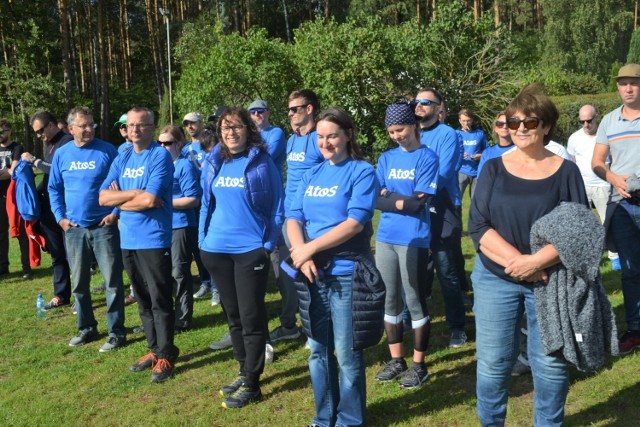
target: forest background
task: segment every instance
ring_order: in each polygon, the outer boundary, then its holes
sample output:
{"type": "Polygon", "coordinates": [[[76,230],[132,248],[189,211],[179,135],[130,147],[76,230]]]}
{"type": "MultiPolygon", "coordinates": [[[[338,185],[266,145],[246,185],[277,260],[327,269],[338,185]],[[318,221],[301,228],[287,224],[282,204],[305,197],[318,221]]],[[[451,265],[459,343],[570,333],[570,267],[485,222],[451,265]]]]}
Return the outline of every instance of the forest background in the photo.
{"type": "Polygon", "coordinates": [[[450,124],[457,128],[457,110],[471,107],[487,131],[495,116],[524,85],[538,81],[555,100],[562,116],[554,139],[562,143],[579,125],[576,119],[579,106],[588,101],[606,113],[620,104],[612,78],[623,63],[640,61],[640,34],[637,30],[638,0],[237,0],[0,0],[0,115],[13,122],[14,138],[36,152],[41,149],[28,124],[29,116],[38,109],[47,109],[62,119],[73,105],[86,105],[94,111],[99,137],[119,145],[121,141],[112,124],[133,105],[147,106],[158,112],[158,125],[177,123],[188,111],[200,111],[206,116],[222,105],[246,105],[258,97],[271,103],[272,121],[286,128],[287,93],[307,86],[320,94],[322,106],[337,105],[349,111],[359,124],[361,144],[372,159],[389,145],[383,129],[385,106],[398,99],[410,99],[421,86],[436,86],[446,97],[450,124]],[[173,103],[169,102],[170,80],[173,103]]]}

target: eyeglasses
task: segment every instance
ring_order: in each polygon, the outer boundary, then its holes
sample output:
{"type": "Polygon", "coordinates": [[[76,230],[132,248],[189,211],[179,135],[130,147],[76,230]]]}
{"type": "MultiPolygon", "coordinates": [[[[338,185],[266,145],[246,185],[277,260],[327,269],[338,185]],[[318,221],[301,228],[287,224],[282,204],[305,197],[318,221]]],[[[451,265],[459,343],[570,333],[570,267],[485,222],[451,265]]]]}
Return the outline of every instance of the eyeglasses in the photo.
{"type": "Polygon", "coordinates": [[[499,128],[503,128],[503,127],[507,126],[507,122],[503,121],[495,121],[495,126],[499,128]]]}
{"type": "Polygon", "coordinates": [[[256,109],[252,109],[248,111],[253,115],[257,115],[256,114],[262,115],[265,111],[266,110],[262,108],[258,108],[256,109]]]}
{"type": "Polygon", "coordinates": [[[159,144],[163,146],[170,146],[178,142],[175,140],[169,140],[167,141],[158,141],[159,144]]]}
{"type": "Polygon", "coordinates": [[[82,130],[87,130],[96,129],[98,125],[96,123],[92,123],[92,124],[81,125],[81,126],[73,124],[72,126],[73,126],[82,130]]]}
{"type": "Polygon", "coordinates": [[[591,124],[593,121],[595,117],[591,117],[593,118],[587,120],[583,120],[579,119],[579,122],[582,124],[591,124]]]}
{"type": "Polygon", "coordinates": [[[536,129],[541,121],[541,119],[536,117],[527,117],[523,119],[519,119],[514,117],[507,119],[507,124],[510,130],[515,130],[519,129],[521,123],[524,124],[524,127],[529,130],[536,129]]]}
{"type": "Polygon", "coordinates": [[[147,128],[154,126],[151,122],[151,124],[147,123],[142,123],[140,124],[126,124],[127,128],[137,129],[136,128],[142,129],[147,128]]]}
{"type": "Polygon", "coordinates": [[[306,107],[311,104],[304,104],[302,105],[289,107],[288,110],[289,113],[296,114],[300,108],[306,108],[306,107]]]}
{"type": "Polygon", "coordinates": [[[121,124],[119,127],[120,130],[125,130],[127,129],[127,125],[125,124],[121,124]]]}
{"type": "Polygon", "coordinates": [[[223,126],[220,128],[222,133],[228,133],[232,132],[234,133],[238,132],[246,127],[245,125],[238,125],[234,126],[223,126]]]}
{"type": "Polygon", "coordinates": [[[415,102],[423,106],[429,106],[433,104],[436,105],[440,105],[440,103],[429,99],[416,99],[415,102]]]}
{"type": "Polygon", "coordinates": [[[41,138],[44,133],[45,128],[47,127],[49,123],[48,123],[44,125],[40,128],[41,129],[35,131],[35,133],[36,137],[41,138]]]}

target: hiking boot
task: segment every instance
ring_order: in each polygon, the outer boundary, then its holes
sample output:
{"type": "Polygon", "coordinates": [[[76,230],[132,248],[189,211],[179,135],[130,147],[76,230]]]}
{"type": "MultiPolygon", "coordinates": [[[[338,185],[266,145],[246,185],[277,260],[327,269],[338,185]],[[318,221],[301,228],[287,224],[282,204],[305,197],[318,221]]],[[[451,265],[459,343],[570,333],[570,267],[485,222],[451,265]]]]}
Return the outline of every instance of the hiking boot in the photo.
{"type": "Polygon", "coordinates": [[[629,330],[620,338],[619,343],[619,351],[620,355],[626,355],[630,353],[635,349],[640,348],[640,331],[635,331],[629,330]]]}
{"type": "Polygon", "coordinates": [[[271,344],[267,343],[266,342],[265,349],[265,364],[269,364],[273,363],[274,357],[274,350],[271,344]]]}
{"type": "Polygon", "coordinates": [[[210,345],[210,348],[214,351],[220,350],[228,348],[232,346],[232,342],[231,340],[230,333],[225,333],[222,338],[218,341],[215,342],[210,345]]]}
{"type": "Polygon", "coordinates": [[[217,290],[213,290],[215,291],[212,291],[211,301],[211,305],[214,306],[215,306],[219,305],[221,301],[219,292],[217,290]]]}
{"type": "Polygon", "coordinates": [[[70,305],[70,302],[67,300],[65,300],[58,296],[55,296],[50,302],[50,303],[45,305],[44,308],[45,311],[57,308],[65,307],[70,305]]]}
{"type": "Polygon", "coordinates": [[[257,388],[252,390],[245,386],[241,386],[240,388],[228,397],[222,402],[222,407],[227,409],[236,408],[242,408],[250,403],[259,401],[262,397],[261,389],[257,388]]]}
{"type": "Polygon", "coordinates": [[[132,372],[140,372],[152,367],[158,362],[158,358],[151,352],[140,358],[137,362],[130,366],[129,369],[132,372]]]}
{"type": "Polygon", "coordinates": [[[427,370],[426,365],[413,363],[410,368],[400,375],[400,387],[404,389],[409,389],[419,387],[429,378],[429,374],[427,370]]]}
{"type": "Polygon", "coordinates": [[[300,337],[300,333],[297,327],[295,326],[291,328],[287,328],[280,326],[275,329],[271,332],[269,337],[271,342],[276,342],[284,340],[294,340],[300,337]]]}
{"type": "Polygon", "coordinates": [[[376,380],[384,382],[393,380],[402,374],[407,371],[407,365],[405,360],[401,358],[397,359],[393,359],[385,364],[385,366],[375,377],[376,380]]]}
{"type": "Polygon", "coordinates": [[[449,347],[452,348],[457,348],[461,347],[466,343],[467,339],[467,337],[464,331],[461,331],[455,330],[450,333],[449,343],[449,347]]]}
{"type": "Polygon", "coordinates": [[[244,382],[246,378],[243,376],[239,375],[239,376],[235,378],[233,382],[223,387],[219,390],[219,395],[223,397],[228,397],[230,396],[237,391],[240,387],[244,385],[244,382]]]}
{"type": "Polygon", "coordinates": [[[77,335],[70,340],[69,345],[73,347],[81,346],[92,341],[96,340],[98,337],[98,332],[93,329],[83,331],[79,331],[77,335]]]}
{"type": "Polygon", "coordinates": [[[201,285],[199,289],[196,293],[192,294],[194,299],[199,299],[207,297],[211,292],[211,290],[205,285],[201,285]]]}
{"type": "Polygon", "coordinates": [[[166,381],[172,377],[175,369],[175,365],[165,358],[157,359],[157,363],[153,366],[152,371],[151,383],[157,383],[166,381]]]}
{"type": "Polygon", "coordinates": [[[106,342],[99,350],[99,352],[108,352],[112,350],[116,349],[125,345],[126,341],[126,338],[124,337],[109,336],[106,342]]]}

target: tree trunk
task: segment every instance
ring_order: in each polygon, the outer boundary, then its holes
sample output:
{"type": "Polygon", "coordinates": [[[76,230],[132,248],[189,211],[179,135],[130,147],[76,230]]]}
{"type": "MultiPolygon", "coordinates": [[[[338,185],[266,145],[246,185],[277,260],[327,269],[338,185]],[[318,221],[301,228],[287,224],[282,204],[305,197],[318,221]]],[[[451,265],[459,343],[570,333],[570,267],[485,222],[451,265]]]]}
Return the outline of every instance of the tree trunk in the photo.
{"type": "Polygon", "coordinates": [[[499,0],[494,0],[494,4],[495,24],[495,28],[498,29],[500,25],[501,21],[500,20],[500,9],[499,0]]]}
{"type": "MultiPolygon", "coordinates": [[[[85,66],[85,54],[86,50],[85,45],[85,37],[78,37],[76,47],[78,54],[78,65],[80,72],[80,92],[84,95],[87,91],[86,77],[85,66]]],[[[77,3],[74,9],[74,14],[75,27],[80,30],[79,13],[77,3]]]]}
{"type": "Polygon", "coordinates": [[[69,26],[67,18],[68,9],[67,4],[67,0],[58,0],[59,14],[62,41],[61,45],[62,49],[62,59],[65,93],[65,102],[67,111],[73,107],[73,76],[70,58],[70,41],[69,26]]]}
{"type": "Polygon", "coordinates": [[[106,11],[105,4],[109,0],[97,0],[96,6],[98,9],[98,41],[100,60],[100,67],[101,71],[100,75],[101,85],[101,118],[100,137],[104,140],[108,139],[109,131],[110,116],[109,112],[110,108],[109,99],[109,74],[110,69],[108,65],[106,39],[108,39],[108,35],[106,31],[106,21],[105,17],[106,11]]]}
{"type": "Polygon", "coordinates": [[[291,37],[289,24],[287,7],[286,6],[286,1],[282,0],[283,11],[284,15],[286,30],[286,32],[287,42],[291,43],[291,37]]]}
{"type": "Polygon", "coordinates": [[[96,36],[93,28],[91,12],[91,2],[85,3],[86,11],[85,18],[87,23],[89,43],[91,86],[93,105],[95,109],[99,104],[98,77],[97,52],[96,43],[97,45],[96,36]]]}
{"type": "Polygon", "coordinates": [[[152,0],[145,0],[146,10],[146,15],[149,34],[149,42],[152,53],[152,57],[155,71],[156,85],[159,105],[161,104],[162,94],[162,76],[159,57],[161,50],[157,50],[157,43],[156,26],[152,16],[152,6],[153,8],[152,0]]]}
{"type": "Polygon", "coordinates": [[[329,22],[330,16],[330,0],[325,0],[325,10],[324,19],[325,23],[329,22]]]}

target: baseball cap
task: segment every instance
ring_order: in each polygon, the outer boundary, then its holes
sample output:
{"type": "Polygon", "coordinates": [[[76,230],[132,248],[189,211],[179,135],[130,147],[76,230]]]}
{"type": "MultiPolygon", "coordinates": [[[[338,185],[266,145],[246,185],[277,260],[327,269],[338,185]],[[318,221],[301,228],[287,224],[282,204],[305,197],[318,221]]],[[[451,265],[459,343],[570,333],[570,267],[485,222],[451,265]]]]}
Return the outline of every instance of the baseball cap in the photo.
{"type": "Polygon", "coordinates": [[[126,113],[121,115],[118,121],[114,123],[114,127],[118,127],[122,125],[127,123],[127,115],[126,113]]]}
{"type": "Polygon", "coordinates": [[[615,78],[616,81],[621,78],[640,78],[640,64],[628,64],[620,68],[618,74],[615,78]]]}
{"type": "Polygon", "coordinates": [[[248,110],[255,109],[264,109],[269,110],[269,105],[266,101],[259,99],[257,99],[252,102],[249,106],[248,110]]]}
{"type": "Polygon", "coordinates": [[[201,122],[203,121],[202,114],[201,114],[197,112],[191,112],[187,114],[186,114],[183,119],[183,126],[187,121],[190,122],[195,122],[193,123],[201,122]]]}

